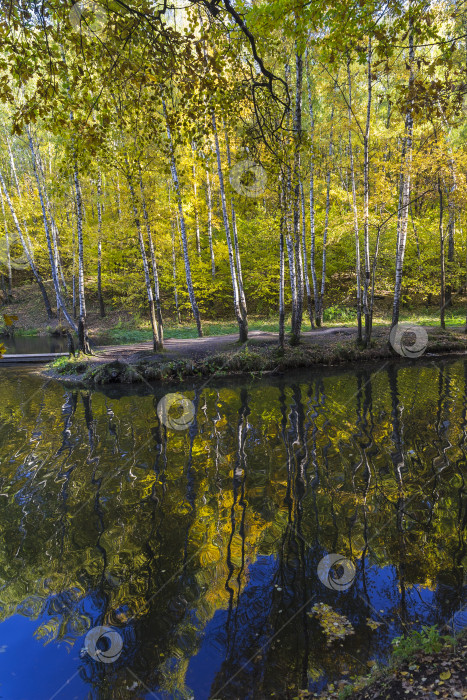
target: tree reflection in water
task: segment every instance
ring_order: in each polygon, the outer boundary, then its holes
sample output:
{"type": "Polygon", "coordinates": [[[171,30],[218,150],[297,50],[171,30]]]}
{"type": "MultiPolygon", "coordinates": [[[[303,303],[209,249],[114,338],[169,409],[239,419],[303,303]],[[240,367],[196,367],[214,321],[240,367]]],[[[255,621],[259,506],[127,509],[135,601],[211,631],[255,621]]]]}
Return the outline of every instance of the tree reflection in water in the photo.
{"type": "Polygon", "coordinates": [[[465,580],[467,369],[463,361],[431,363],[421,360],[412,366],[399,365],[342,372],[308,372],[282,380],[225,382],[183,391],[195,403],[196,419],[185,431],[172,431],[158,421],[156,408],[163,389],[116,389],[92,392],[47,384],[24,371],[2,370],[0,469],[0,618],[4,650],[1,692],[12,700],[26,696],[30,682],[37,698],[49,698],[71,676],[79,697],[164,698],[230,698],[293,697],[300,688],[320,689],[327,681],[368,671],[368,662],[386,656],[392,637],[413,626],[445,622],[462,606],[465,580]],[[123,653],[114,664],[104,664],[80,652],[87,631],[98,624],[115,627],[124,639],[123,653]],[[356,564],[356,581],[341,593],[327,588],[317,577],[317,565],[324,555],[335,551],[356,564]],[[311,608],[316,602],[324,602],[353,623],[354,635],[329,645],[311,608]],[[34,670],[49,663],[54,667],[47,681],[34,670]],[[64,645],[72,650],[62,670],[59,654],[64,645]],[[19,636],[23,653],[19,659],[15,641],[19,636]]]}

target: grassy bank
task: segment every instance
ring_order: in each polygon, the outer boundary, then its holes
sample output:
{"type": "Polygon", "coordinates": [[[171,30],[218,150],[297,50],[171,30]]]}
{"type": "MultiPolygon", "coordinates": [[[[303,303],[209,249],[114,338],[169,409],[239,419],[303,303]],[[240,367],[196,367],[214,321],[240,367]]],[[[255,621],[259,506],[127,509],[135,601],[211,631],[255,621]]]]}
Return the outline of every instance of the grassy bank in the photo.
{"type": "Polygon", "coordinates": [[[387,666],[380,668],[373,666],[369,675],[336,684],[330,684],[325,692],[316,694],[303,690],[298,697],[302,698],[317,698],[332,700],[372,700],[378,698],[392,700],[419,698],[442,698],[452,700],[467,697],[466,681],[467,675],[467,635],[464,631],[454,636],[440,632],[436,627],[425,627],[420,631],[414,631],[407,635],[392,640],[393,650],[387,666]]]}
{"type": "MultiPolygon", "coordinates": [[[[87,300],[88,330],[91,338],[104,338],[117,344],[126,344],[138,342],[150,341],[152,336],[150,325],[145,308],[135,307],[114,303],[107,303],[107,313],[104,319],[100,317],[97,299],[92,293],[87,300]]],[[[10,302],[1,304],[0,319],[0,333],[9,331],[3,320],[3,314],[19,316],[14,325],[14,332],[18,335],[45,335],[57,333],[65,324],[58,319],[48,320],[44,312],[42,299],[36,285],[26,284],[13,290],[13,298],[10,302]]],[[[343,326],[356,327],[356,312],[352,302],[336,297],[324,311],[324,326],[343,326]]],[[[423,303],[405,304],[401,310],[400,321],[435,327],[439,325],[439,309],[435,303],[429,306],[423,303]]],[[[164,322],[164,331],[166,339],[195,338],[197,334],[195,325],[187,316],[182,324],[166,315],[164,322]]],[[[233,317],[225,319],[202,319],[204,336],[216,336],[238,332],[237,325],[233,317]]],[[[445,310],[446,325],[461,329],[465,324],[467,299],[457,296],[454,300],[454,306],[445,310]]],[[[252,314],[249,318],[249,326],[251,330],[278,332],[279,320],[277,315],[261,316],[252,314]]],[[[388,293],[383,300],[379,300],[375,309],[373,321],[375,326],[389,324],[391,320],[392,306],[392,296],[388,293]]],[[[52,299],[54,297],[51,283],[47,281],[46,286],[52,299]]],[[[309,330],[309,323],[305,312],[303,330],[309,330]]],[[[290,317],[286,317],[286,328],[290,329],[290,317]]],[[[333,299],[331,292],[328,299],[333,299]]]]}
{"type": "MultiPolygon", "coordinates": [[[[152,341],[152,333],[149,324],[137,318],[135,321],[124,322],[119,320],[115,326],[108,328],[105,332],[105,336],[121,344],[137,342],[152,341]]],[[[337,326],[356,327],[356,315],[347,308],[335,306],[326,311],[324,321],[324,327],[328,326],[339,327],[337,326]]],[[[435,327],[439,327],[439,311],[428,311],[424,308],[400,314],[400,322],[435,327]]],[[[203,332],[205,336],[217,336],[227,334],[233,334],[238,332],[238,324],[234,321],[221,321],[203,321],[203,332]]],[[[169,321],[164,327],[164,335],[166,339],[181,338],[197,338],[196,324],[179,324],[169,321]]],[[[249,320],[249,330],[279,333],[279,317],[261,318],[252,316],[249,320]]],[[[465,310],[452,310],[446,314],[446,325],[461,331],[466,323],[465,310]]],[[[381,313],[374,316],[374,325],[387,325],[392,321],[389,313],[381,313]]],[[[303,330],[310,330],[309,324],[304,317],[303,330]]],[[[286,329],[290,328],[291,319],[286,317],[286,329]]]]}
{"type": "MultiPolygon", "coordinates": [[[[122,344],[141,342],[148,342],[152,340],[152,331],[149,323],[136,314],[134,318],[114,318],[110,323],[110,319],[92,323],[90,332],[92,336],[98,337],[102,336],[117,343],[122,344]]],[[[400,314],[400,323],[410,323],[433,327],[439,327],[439,314],[435,311],[427,311],[422,309],[400,314]]],[[[164,335],[165,339],[192,338],[197,338],[197,329],[194,323],[178,323],[169,319],[164,326],[164,335]]],[[[325,315],[324,326],[337,326],[356,327],[356,320],[353,314],[348,313],[348,309],[333,306],[325,315]]],[[[216,336],[235,333],[239,332],[236,321],[226,320],[212,321],[203,321],[203,332],[205,336],[216,336]]],[[[57,324],[34,325],[23,326],[17,322],[14,329],[15,334],[23,336],[48,335],[54,334],[57,329],[57,324]]],[[[253,316],[249,318],[249,329],[277,333],[279,329],[279,317],[262,318],[253,316]]],[[[466,325],[466,316],[464,310],[454,310],[446,314],[446,326],[460,330],[466,325]]],[[[389,314],[380,313],[374,316],[374,325],[388,325],[392,319],[389,314]]],[[[0,317],[0,333],[9,331],[0,317]]],[[[286,317],[286,329],[290,328],[291,319],[286,317]]],[[[304,322],[302,330],[309,330],[309,323],[304,322]]]]}
{"type": "MultiPolygon", "coordinates": [[[[333,335],[323,335],[319,337],[308,336],[307,341],[296,347],[287,345],[282,350],[272,337],[267,340],[253,339],[243,346],[231,342],[221,351],[210,352],[209,347],[203,356],[197,356],[195,340],[192,345],[185,345],[183,352],[169,352],[156,355],[151,352],[139,352],[124,361],[118,354],[108,359],[104,353],[95,357],[61,358],[48,367],[49,373],[55,376],[94,385],[114,383],[134,383],[147,381],[180,382],[190,378],[242,374],[256,376],[285,373],[290,370],[326,365],[352,364],[397,357],[388,343],[389,333],[388,328],[377,328],[370,346],[366,348],[357,346],[353,332],[348,330],[345,336],[337,330],[333,335]]],[[[443,331],[434,328],[428,330],[428,345],[425,353],[441,354],[467,351],[467,336],[453,331],[443,331]]]]}

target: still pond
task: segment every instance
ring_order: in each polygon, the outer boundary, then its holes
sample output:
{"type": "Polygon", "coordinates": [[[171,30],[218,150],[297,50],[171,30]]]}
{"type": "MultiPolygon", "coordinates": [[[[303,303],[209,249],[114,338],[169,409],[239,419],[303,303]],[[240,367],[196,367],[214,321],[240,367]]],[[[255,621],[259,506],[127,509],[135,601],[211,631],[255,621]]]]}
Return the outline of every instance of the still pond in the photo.
{"type": "Polygon", "coordinates": [[[138,699],[295,698],[300,688],[318,692],[329,683],[368,673],[374,663],[387,659],[393,638],[411,629],[436,624],[447,630],[465,625],[466,566],[467,363],[423,358],[411,365],[388,364],[347,371],[309,370],[272,380],[212,379],[203,385],[115,387],[89,391],[46,381],[29,368],[0,368],[0,697],[6,700],[138,699]],[[193,410],[187,425],[172,428],[157,409],[165,393],[181,391],[193,410]]]}

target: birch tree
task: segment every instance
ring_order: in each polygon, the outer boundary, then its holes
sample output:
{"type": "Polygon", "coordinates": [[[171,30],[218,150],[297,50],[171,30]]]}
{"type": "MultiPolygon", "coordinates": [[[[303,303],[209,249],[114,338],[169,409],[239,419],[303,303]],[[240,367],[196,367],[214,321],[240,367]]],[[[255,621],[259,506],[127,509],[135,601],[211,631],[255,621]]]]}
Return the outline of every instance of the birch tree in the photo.
{"type": "Polygon", "coordinates": [[[181,234],[182,240],[184,261],[186,280],[192,311],[195,321],[197,327],[198,337],[202,337],[203,335],[200,316],[192,280],[191,267],[189,258],[185,219],[183,209],[182,197],[175,156],[174,146],[170,127],[168,117],[165,100],[162,98],[163,111],[165,120],[170,152],[170,164],[172,177],[178,209],[181,234]]]}
{"type": "Polygon", "coordinates": [[[348,128],[349,150],[350,169],[352,196],[352,206],[355,241],[356,273],[356,291],[357,313],[357,342],[362,342],[362,314],[361,291],[361,274],[360,243],[356,192],[355,171],[352,138],[352,88],[350,64],[350,54],[347,60],[348,94],[348,128]]]}
{"type": "Polygon", "coordinates": [[[326,167],[326,194],[325,215],[322,246],[323,246],[322,255],[321,284],[319,292],[316,314],[316,324],[319,328],[323,323],[324,297],[326,280],[327,258],[327,242],[329,225],[330,207],[330,192],[332,169],[333,147],[333,137],[335,105],[333,100],[330,119],[330,131],[328,157],[328,161],[326,167]]]}
{"type": "MultiPolygon", "coordinates": [[[[366,123],[364,137],[364,204],[363,208],[364,220],[364,256],[365,274],[363,290],[363,305],[365,320],[365,344],[368,345],[370,341],[371,329],[371,320],[369,306],[370,264],[369,220],[369,145],[371,114],[372,90],[372,86],[371,65],[372,59],[371,36],[368,42],[367,67],[367,108],[366,123]]],[[[405,225],[407,230],[407,220],[405,225]]],[[[408,216],[408,211],[405,215],[408,216]]]]}
{"type": "MultiPolygon", "coordinates": [[[[310,155],[309,166],[310,170],[309,191],[309,208],[310,230],[310,269],[312,278],[313,292],[315,307],[315,315],[319,308],[319,295],[315,261],[316,248],[315,225],[315,210],[314,187],[314,167],[315,163],[314,154],[315,123],[313,105],[312,91],[309,62],[308,51],[307,50],[306,58],[308,102],[310,121],[310,155]]],[[[320,325],[320,320],[317,316],[316,321],[316,325],[320,325]]]]}
{"type": "Polygon", "coordinates": [[[100,170],[99,169],[97,181],[97,203],[98,225],[98,239],[97,243],[98,247],[97,266],[97,290],[100,315],[103,319],[106,316],[105,307],[102,290],[102,205],[101,201],[102,195],[102,179],[100,170]]]}
{"type": "Polygon", "coordinates": [[[4,224],[5,240],[5,245],[6,263],[8,279],[8,290],[6,296],[11,298],[12,294],[12,269],[10,247],[10,239],[8,225],[4,203],[3,193],[0,188],[0,199],[2,210],[3,220],[4,224]]]}
{"type": "Polygon", "coordinates": [[[293,189],[293,231],[296,280],[296,298],[292,313],[291,344],[297,344],[300,340],[303,311],[303,278],[302,247],[300,225],[300,175],[302,128],[302,96],[303,62],[302,55],[296,47],[295,58],[296,77],[295,84],[295,100],[293,126],[294,142],[293,189]]]}
{"type": "Polygon", "coordinates": [[[140,162],[138,160],[138,168],[140,192],[143,212],[143,216],[145,221],[151,260],[151,265],[154,283],[154,294],[155,306],[158,324],[159,346],[161,349],[163,346],[163,324],[162,309],[160,295],[160,290],[159,275],[154,246],[151,228],[149,218],[144,190],[143,180],[140,162]]]}
{"type": "MultiPolygon", "coordinates": [[[[40,274],[35,264],[32,256],[27,244],[14,207],[8,192],[2,173],[0,171],[0,185],[3,191],[4,196],[9,208],[25,255],[32,273],[39,287],[44,303],[47,315],[49,319],[53,319],[53,313],[44,283],[40,274]]],[[[66,316],[67,320],[72,328],[76,331],[76,327],[71,318],[66,316]]]]}
{"type": "Polygon", "coordinates": [[[409,94],[406,121],[405,136],[402,151],[402,167],[400,181],[400,191],[397,230],[396,267],[392,321],[392,327],[398,325],[402,290],[402,278],[407,236],[408,220],[408,212],[410,201],[411,178],[413,126],[412,103],[412,92],[414,80],[413,64],[414,60],[414,46],[412,26],[414,21],[410,16],[409,25],[409,77],[408,86],[409,94]]]}
{"type": "Polygon", "coordinates": [[[220,150],[215,115],[212,110],[212,125],[214,137],[217,161],[217,166],[223,219],[228,249],[229,261],[233,292],[234,309],[239,329],[239,338],[240,342],[246,342],[248,338],[248,321],[246,317],[243,317],[240,302],[236,265],[230,231],[230,227],[227,209],[225,189],[222,168],[220,150]]]}
{"type": "Polygon", "coordinates": [[[158,320],[157,321],[152,285],[149,272],[149,268],[138,207],[138,202],[134,188],[133,182],[133,178],[127,154],[125,154],[125,173],[127,180],[130,193],[135,226],[137,232],[139,245],[143,268],[146,290],[148,301],[150,319],[153,336],[153,348],[157,353],[163,348],[162,343],[158,320]]]}

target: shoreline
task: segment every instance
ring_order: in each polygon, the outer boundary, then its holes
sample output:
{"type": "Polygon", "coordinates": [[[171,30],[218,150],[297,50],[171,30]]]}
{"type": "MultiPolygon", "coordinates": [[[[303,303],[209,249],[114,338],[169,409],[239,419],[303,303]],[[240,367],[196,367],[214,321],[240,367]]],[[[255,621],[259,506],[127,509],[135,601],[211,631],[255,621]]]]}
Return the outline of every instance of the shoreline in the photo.
{"type": "Polygon", "coordinates": [[[372,700],[377,698],[395,700],[409,700],[417,698],[444,698],[450,700],[467,698],[466,682],[467,678],[467,669],[465,663],[467,655],[467,629],[453,634],[442,634],[435,628],[423,628],[422,633],[412,633],[398,640],[407,650],[400,653],[397,646],[393,646],[393,650],[388,662],[380,666],[376,665],[369,674],[329,684],[324,691],[316,693],[302,690],[298,697],[302,699],[337,700],[372,700]]]}
{"type": "Polygon", "coordinates": [[[389,344],[389,328],[376,328],[369,348],[358,347],[356,343],[356,329],[346,327],[305,333],[302,341],[297,347],[286,343],[283,350],[278,346],[276,333],[252,332],[248,342],[240,346],[235,336],[217,336],[205,338],[167,341],[167,349],[162,353],[154,353],[149,343],[127,346],[115,346],[98,348],[96,355],[71,358],[61,358],[39,370],[39,374],[46,378],[89,388],[109,384],[133,384],[155,382],[162,384],[180,384],[193,379],[205,379],[209,377],[224,377],[249,376],[257,378],[272,376],[283,376],[294,370],[326,367],[353,368],[386,360],[414,363],[421,358],[444,357],[461,357],[467,354],[467,338],[465,334],[426,326],[428,337],[428,345],[421,357],[411,358],[395,353],[389,344]]]}

